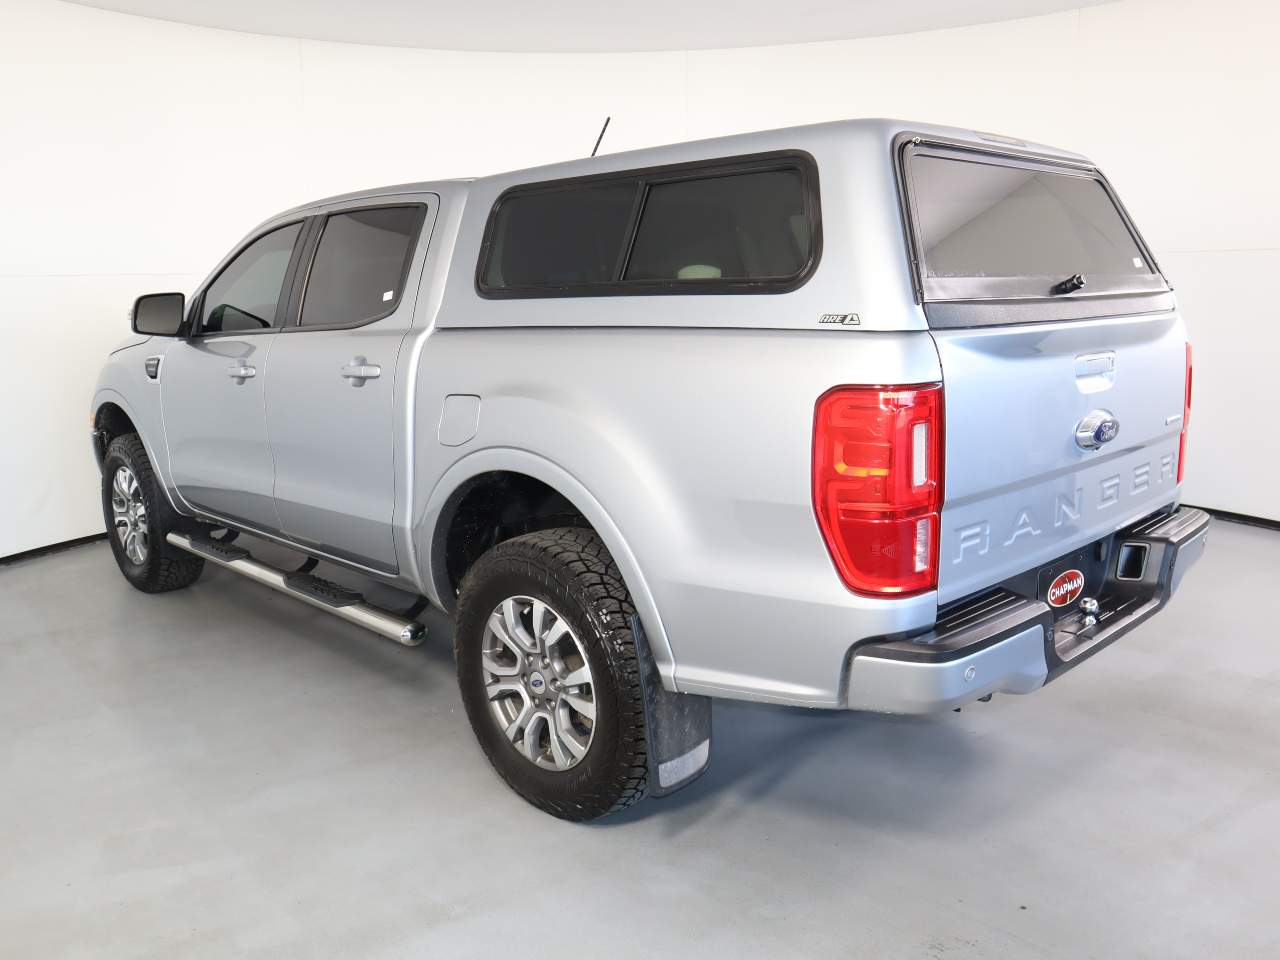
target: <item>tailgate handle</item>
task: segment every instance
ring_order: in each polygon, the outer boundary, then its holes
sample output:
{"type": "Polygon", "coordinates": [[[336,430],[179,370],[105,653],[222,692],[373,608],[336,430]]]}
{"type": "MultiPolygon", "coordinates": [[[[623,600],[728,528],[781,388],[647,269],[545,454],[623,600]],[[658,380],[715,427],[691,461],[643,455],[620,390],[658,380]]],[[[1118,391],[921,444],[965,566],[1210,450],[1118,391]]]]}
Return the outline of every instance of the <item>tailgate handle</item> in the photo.
{"type": "Polygon", "coordinates": [[[1114,351],[1080,355],[1075,358],[1074,367],[1078,387],[1082,393],[1089,394],[1108,389],[1114,383],[1116,363],[1116,355],[1114,351]]]}

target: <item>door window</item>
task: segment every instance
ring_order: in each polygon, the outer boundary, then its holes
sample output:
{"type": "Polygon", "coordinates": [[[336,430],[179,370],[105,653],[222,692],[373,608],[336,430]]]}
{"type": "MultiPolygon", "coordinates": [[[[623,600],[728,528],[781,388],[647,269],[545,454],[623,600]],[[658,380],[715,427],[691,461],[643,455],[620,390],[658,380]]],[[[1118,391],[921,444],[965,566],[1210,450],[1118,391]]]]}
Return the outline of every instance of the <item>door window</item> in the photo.
{"type": "Polygon", "coordinates": [[[332,214],[328,217],[310,269],[300,320],[303,327],[341,327],[362,325],[389,316],[399,304],[415,244],[425,213],[424,207],[415,205],[373,208],[332,214]]]}
{"type": "Polygon", "coordinates": [[[230,332],[260,331],[275,326],[282,289],[302,223],[294,223],[274,230],[254,240],[226,266],[205,292],[202,304],[200,332],[206,334],[230,332]]]}

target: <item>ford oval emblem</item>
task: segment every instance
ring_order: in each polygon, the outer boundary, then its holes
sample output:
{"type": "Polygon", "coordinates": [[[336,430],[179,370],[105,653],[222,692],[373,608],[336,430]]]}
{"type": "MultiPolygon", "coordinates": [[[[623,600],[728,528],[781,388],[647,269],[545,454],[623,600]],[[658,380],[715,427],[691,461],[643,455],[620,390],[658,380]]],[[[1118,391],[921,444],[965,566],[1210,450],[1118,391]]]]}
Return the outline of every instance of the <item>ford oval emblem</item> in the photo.
{"type": "Polygon", "coordinates": [[[1083,449],[1095,449],[1115,439],[1119,432],[1119,423],[1117,418],[1107,410],[1094,410],[1085,416],[1075,427],[1075,438],[1077,445],[1083,449]]]}
{"type": "Polygon", "coordinates": [[[1117,436],[1119,428],[1118,420],[1111,418],[1107,418],[1101,422],[1095,430],[1093,435],[1095,441],[1099,444],[1103,444],[1111,441],[1117,436]]]}

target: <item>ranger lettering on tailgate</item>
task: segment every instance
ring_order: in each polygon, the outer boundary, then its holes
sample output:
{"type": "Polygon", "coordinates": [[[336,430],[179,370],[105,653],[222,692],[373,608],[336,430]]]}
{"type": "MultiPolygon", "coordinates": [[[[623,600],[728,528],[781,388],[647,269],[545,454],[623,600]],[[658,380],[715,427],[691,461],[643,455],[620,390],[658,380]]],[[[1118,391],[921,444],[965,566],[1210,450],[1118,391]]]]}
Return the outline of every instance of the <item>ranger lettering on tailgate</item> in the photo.
{"type": "MultiPolygon", "coordinates": [[[[1035,507],[1027,506],[1022,508],[1004,525],[985,520],[966,524],[955,529],[956,547],[952,564],[963,563],[967,556],[987,554],[991,547],[993,530],[996,535],[996,546],[1012,547],[1020,541],[1040,536],[1046,528],[1035,507]]],[[[1126,495],[1144,495],[1153,486],[1172,485],[1174,481],[1174,455],[1170,453],[1161,456],[1154,474],[1152,461],[1145,461],[1130,468],[1123,474],[1109,474],[1087,487],[1094,493],[1093,506],[1097,512],[1120,504],[1126,495]]],[[[1077,525],[1086,507],[1086,487],[1076,487],[1071,497],[1056,495],[1051,509],[1052,517],[1051,530],[1077,525]]],[[[1050,511],[1046,509],[1039,512],[1047,515],[1050,511]]]]}

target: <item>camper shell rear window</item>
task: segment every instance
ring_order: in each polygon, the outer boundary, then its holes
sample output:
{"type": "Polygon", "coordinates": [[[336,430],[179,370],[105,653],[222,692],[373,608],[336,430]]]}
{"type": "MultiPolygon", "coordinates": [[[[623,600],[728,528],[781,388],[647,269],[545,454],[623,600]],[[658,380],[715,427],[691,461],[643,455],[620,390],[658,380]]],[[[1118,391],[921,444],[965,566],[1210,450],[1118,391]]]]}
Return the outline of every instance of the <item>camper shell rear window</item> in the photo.
{"type": "Polygon", "coordinates": [[[643,169],[513,187],[498,197],[487,223],[477,268],[476,287],[481,296],[492,298],[573,297],[617,295],[787,292],[803,284],[815,269],[822,245],[816,163],[806,152],[783,152],[643,169]]]}
{"type": "Polygon", "coordinates": [[[988,152],[975,148],[911,141],[901,146],[899,165],[917,294],[924,303],[989,301],[1078,300],[1166,293],[1169,288],[1143,241],[1105,179],[1091,166],[988,152]]]}

